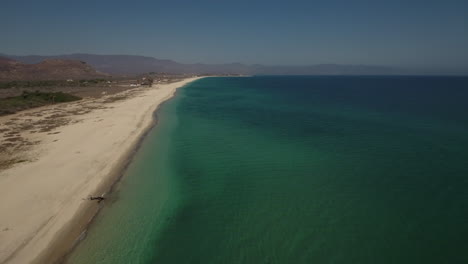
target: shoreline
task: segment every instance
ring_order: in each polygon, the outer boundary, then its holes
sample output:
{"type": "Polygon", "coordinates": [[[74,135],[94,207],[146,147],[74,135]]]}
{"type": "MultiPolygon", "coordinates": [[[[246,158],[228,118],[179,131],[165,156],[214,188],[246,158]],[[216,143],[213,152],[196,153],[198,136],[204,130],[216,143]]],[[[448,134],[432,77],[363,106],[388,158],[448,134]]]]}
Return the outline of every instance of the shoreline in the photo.
{"type": "MultiPolygon", "coordinates": [[[[88,208],[83,210],[88,211],[85,215],[77,217],[77,222],[84,224],[80,225],[74,224],[70,229],[77,229],[74,233],[74,240],[70,243],[66,243],[67,247],[63,248],[62,242],[70,238],[57,239],[57,248],[53,251],[57,251],[57,253],[53,254],[52,247],[50,252],[45,252],[44,256],[38,257],[38,263],[42,263],[41,261],[49,263],[67,263],[70,256],[76,248],[87,236],[88,230],[104,206],[104,204],[101,206],[97,206],[97,208],[88,208]]],[[[142,133],[142,134],[131,150],[123,156],[121,166],[114,168],[116,172],[109,174],[109,184],[101,186],[105,189],[96,192],[99,193],[112,194],[115,190],[117,184],[121,181],[134,158],[136,153],[138,152],[147,136],[158,124],[158,112],[162,106],[177,95],[178,89],[192,82],[206,77],[201,77],[175,89],[172,96],[161,102],[152,113],[152,121],[148,127],[142,133]]]]}
{"type": "MultiPolygon", "coordinates": [[[[97,176],[93,173],[86,175],[82,175],[78,172],[72,171],[77,177],[81,177],[79,186],[75,186],[72,197],[62,197],[69,201],[53,201],[61,205],[59,209],[51,210],[40,203],[39,209],[49,210],[49,214],[44,218],[44,212],[38,221],[46,221],[37,228],[28,228],[34,232],[21,235],[22,241],[16,241],[16,247],[8,253],[4,248],[0,248],[0,263],[59,263],[64,261],[81,240],[87,228],[104,205],[82,199],[90,195],[99,195],[105,193],[110,193],[124,174],[134,155],[141,145],[145,137],[157,123],[156,113],[162,104],[173,97],[179,88],[204,77],[196,77],[169,84],[155,85],[131,98],[117,102],[117,106],[113,106],[113,114],[112,118],[115,119],[117,114],[130,115],[130,116],[121,117],[131,124],[136,123],[137,127],[129,130],[124,123],[111,123],[110,127],[116,126],[113,131],[107,131],[109,126],[97,127],[97,141],[104,140],[108,143],[104,148],[109,147],[103,152],[93,152],[99,154],[109,155],[108,150],[115,150],[120,153],[114,153],[102,164],[92,158],[81,160],[81,166],[94,166],[99,167],[97,176]],[[107,137],[109,133],[114,132],[118,133],[119,126],[128,129],[124,132],[131,134],[117,135],[120,139],[111,140],[107,137]],[[132,116],[133,112],[124,110],[138,108],[140,116],[132,116]],[[147,100],[152,95],[159,95],[153,100],[147,100]],[[140,100],[150,105],[139,105],[140,100]],[[132,103],[131,107],[124,108],[132,103]],[[120,113],[117,107],[121,106],[120,113]],[[118,144],[118,150],[114,145],[118,144]]],[[[33,167],[37,172],[38,166],[45,158],[40,157],[31,163],[21,164],[0,172],[0,183],[8,181],[7,187],[13,186],[12,177],[22,177],[21,173],[25,171],[24,167],[33,167]]],[[[34,218],[31,207],[23,204],[16,215],[23,218],[26,213],[34,218]]],[[[95,125],[91,123],[96,114],[92,112],[86,124],[72,124],[59,128],[63,130],[75,126],[95,125]]],[[[19,200],[37,199],[37,196],[29,197],[20,197],[29,195],[16,192],[16,197],[6,199],[24,198],[19,200]]],[[[8,243],[12,236],[3,236],[0,232],[0,242],[4,241],[8,243]]],[[[48,175],[49,181],[60,180],[57,171],[54,176],[48,175]]],[[[71,145],[80,146],[80,137],[75,137],[71,145]]],[[[64,186],[57,183],[56,188],[59,193],[64,186]]],[[[0,211],[11,213],[0,204],[0,211]]],[[[68,158],[74,158],[69,148],[68,158]]],[[[43,191],[42,195],[49,196],[54,195],[43,191]]],[[[21,183],[16,184],[19,190],[23,189],[21,183]]],[[[98,110],[98,114],[103,114],[106,110],[98,110]]],[[[4,223],[0,222],[0,229],[4,228],[4,223]]],[[[11,230],[22,228],[20,224],[11,230]]],[[[10,215],[10,226],[14,219],[10,215]]],[[[50,152],[45,156],[53,156],[50,152]]],[[[66,186],[74,184],[66,182],[66,186]]],[[[97,155],[97,159],[104,159],[97,155]]],[[[52,162],[46,162],[49,166],[52,162]]],[[[93,130],[88,127],[89,132],[93,130]]],[[[46,200],[51,198],[45,196],[46,200]]],[[[28,182],[23,180],[23,184],[28,182]]],[[[4,230],[11,231],[6,228],[4,230]]]]}

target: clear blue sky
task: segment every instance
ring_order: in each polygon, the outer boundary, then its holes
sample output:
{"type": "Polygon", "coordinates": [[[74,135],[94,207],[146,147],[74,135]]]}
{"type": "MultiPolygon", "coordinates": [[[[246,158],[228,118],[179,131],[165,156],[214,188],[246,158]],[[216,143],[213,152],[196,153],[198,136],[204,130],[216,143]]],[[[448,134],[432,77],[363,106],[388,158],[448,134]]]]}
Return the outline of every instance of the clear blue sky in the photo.
{"type": "Polygon", "coordinates": [[[369,0],[278,1],[250,0],[225,1],[205,0],[190,1],[172,0],[159,1],[79,0],[74,1],[22,0],[2,0],[0,24],[2,39],[0,43],[0,53],[20,55],[33,54],[47,55],[71,53],[123,54],[144,55],[170,59],[187,63],[223,63],[232,62],[291,65],[299,65],[323,63],[389,65],[397,66],[454,69],[468,70],[468,0],[443,0],[433,1],[395,0],[391,1],[369,0]]]}

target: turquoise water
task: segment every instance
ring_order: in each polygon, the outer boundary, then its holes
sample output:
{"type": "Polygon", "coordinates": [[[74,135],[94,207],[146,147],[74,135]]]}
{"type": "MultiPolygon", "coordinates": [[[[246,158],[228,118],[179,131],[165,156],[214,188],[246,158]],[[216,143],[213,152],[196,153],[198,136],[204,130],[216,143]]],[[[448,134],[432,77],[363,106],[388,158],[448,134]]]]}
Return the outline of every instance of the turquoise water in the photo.
{"type": "Polygon", "coordinates": [[[468,78],[454,77],[283,77],[268,76],[243,78],[206,78],[181,89],[176,97],[162,107],[158,114],[159,123],[149,134],[116,191],[106,203],[104,209],[90,229],[89,234],[69,259],[72,264],[99,263],[382,263],[468,263],[468,86],[468,78]]]}

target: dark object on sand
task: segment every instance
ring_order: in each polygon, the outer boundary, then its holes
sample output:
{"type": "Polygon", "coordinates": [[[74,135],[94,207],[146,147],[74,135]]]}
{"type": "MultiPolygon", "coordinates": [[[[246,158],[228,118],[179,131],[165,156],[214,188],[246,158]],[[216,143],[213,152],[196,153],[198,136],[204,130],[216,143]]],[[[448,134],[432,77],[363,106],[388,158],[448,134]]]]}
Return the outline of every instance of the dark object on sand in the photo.
{"type": "Polygon", "coordinates": [[[103,196],[91,196],[90,195],[89,200],[97,200],[98,202],[99,203],[105,199],[103,196]]]}

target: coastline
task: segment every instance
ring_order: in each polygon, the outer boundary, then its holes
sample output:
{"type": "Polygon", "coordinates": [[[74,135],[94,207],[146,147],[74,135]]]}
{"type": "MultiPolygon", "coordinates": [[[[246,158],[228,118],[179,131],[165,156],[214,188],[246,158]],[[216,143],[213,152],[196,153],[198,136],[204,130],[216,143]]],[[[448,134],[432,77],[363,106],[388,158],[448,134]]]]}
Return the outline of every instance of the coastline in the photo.
{"type": "Polygon", "coordinates": [[[48,133],[49,140],[37,147],[37,159],[26,163],[21,163],[0,172],[0,212],[8,218],[2,218],[0,225],[0,263],[56,263],[62,261],[66,255],[79,241],[80,236],[101,208],[100,204],[85,199],[89,195],[99,195],[109,192],[121,176],[144,137],[155,124],[154,113],[162,103],[173,97],[178,88],[204,77],[196,77],[169,84],[155,85],[150,88],[143,88],[124,100],[116,100],[107,108],[94,110],[80,117],[75,122],[58,128],[58,133],[48,133]],[[50,168],[54,168],[52,174],[50,168]],[[82,151],[87,153],[81,155],[82,151]]]}

